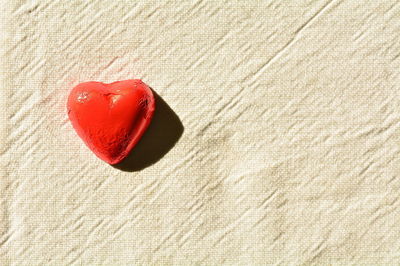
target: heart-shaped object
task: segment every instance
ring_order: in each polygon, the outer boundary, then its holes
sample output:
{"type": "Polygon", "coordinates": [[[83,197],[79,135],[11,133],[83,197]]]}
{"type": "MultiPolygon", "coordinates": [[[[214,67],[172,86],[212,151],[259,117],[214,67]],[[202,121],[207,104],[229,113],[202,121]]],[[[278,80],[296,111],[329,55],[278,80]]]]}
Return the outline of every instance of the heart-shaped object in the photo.
{"type": "Polygon", "coordinates": [[[125,80],[107,84],[99,82],[88,82],[82,83],[73,88],[69,96],[67,105],[69,118],[77,133],[91,150],[101,159],[110,164],[116,164],[122,161],[130,152],[140,139],[148,127],[152,119],[155,108],[155,100],[152,90],[140,80],[125,80]]]}

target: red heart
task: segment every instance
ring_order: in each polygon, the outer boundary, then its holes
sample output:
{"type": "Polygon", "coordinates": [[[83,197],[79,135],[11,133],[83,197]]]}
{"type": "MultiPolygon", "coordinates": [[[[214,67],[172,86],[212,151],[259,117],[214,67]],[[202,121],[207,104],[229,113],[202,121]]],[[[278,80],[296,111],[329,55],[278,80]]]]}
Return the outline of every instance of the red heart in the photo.
{"type": "Polygon", "coordinates": [[[82,83],[73,88],[68,99],[68,114],[73,126],[79,135],[90,149],[100,158],[110,164],[116,164],[122,161],[130,152],[138,142],[149,125],[152,119],[155,108],[155,100],[151,89],[140,80],[126,80],[107,84],[99,82],[88,82],[82,83]]]}

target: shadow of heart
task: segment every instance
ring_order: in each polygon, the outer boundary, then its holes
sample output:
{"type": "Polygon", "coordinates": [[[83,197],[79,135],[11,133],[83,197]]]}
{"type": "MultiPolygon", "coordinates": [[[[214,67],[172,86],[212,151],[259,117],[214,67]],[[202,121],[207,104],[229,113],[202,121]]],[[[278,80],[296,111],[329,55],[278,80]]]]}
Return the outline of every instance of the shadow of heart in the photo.
{"type": "Polygon", "coordinates": [[[153,90],[156,103],[156,109],[152,120],[148,128],[136,146],[132,150],[130,154],[120,163],[112,166],[121,170],[130,172],[139,171],[155,163],[159,160],[172,149],[183,133],[184,129],[183,125],[178,116],[160,96],[153,90]]]}

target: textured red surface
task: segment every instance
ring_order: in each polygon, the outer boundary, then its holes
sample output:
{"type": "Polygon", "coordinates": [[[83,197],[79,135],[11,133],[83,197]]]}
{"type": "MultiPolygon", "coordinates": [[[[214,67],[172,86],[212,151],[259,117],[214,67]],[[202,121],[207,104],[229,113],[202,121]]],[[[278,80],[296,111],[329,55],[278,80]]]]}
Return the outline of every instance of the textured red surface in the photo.
{"type": "Polygon", "coordinates": [[[99,82],[88,82],[82,83],[73,88],[69,96],[68,103],[68,114],[73,126],[78,134],[92,151],[100,158],[110,164],[116,164],[124,159],[138,142],[149,125],[152,119],[155,108],[155,100],[151,89],[140,80],[126,80],[107,84],[99,82]]]}

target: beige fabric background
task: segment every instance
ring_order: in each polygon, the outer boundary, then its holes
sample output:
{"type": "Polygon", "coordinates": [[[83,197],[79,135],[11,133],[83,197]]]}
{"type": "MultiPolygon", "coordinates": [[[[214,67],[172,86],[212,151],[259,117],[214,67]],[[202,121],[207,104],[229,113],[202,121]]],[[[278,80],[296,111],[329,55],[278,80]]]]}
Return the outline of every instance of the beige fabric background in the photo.
{"type": "MultiPolygon", "coordinates": [[[[1,168],[0,265],[122,265],[145,264],[185,265],[340,264],[400,264],[400,258],[400,51],[400,3],[396,1],[311,0],[307,1],[62,1],[1,0],[1,168]],[[175,145],[153,164],[138,171],[125,171],[109,166],[95,157],[77,136],[67,118],[66,101],[70,89],[80,82],[92,80],[109,82],[138,77],[154,89],[179,117],[185,130],[175,145]]],[[[167,130],[152,140],[159,144],[174,133],[167,130]]]]}

